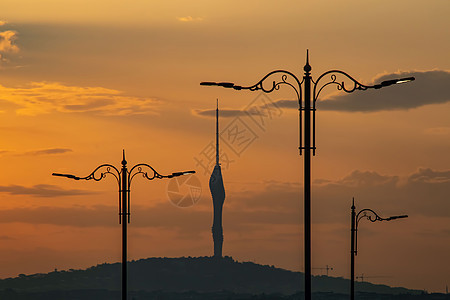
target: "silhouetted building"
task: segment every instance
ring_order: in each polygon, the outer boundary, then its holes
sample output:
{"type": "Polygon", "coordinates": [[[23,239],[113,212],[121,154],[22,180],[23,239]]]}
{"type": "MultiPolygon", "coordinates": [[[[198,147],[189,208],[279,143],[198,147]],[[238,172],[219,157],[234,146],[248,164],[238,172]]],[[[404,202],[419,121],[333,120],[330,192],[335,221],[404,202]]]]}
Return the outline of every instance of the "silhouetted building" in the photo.
{"type": "Polygon", "coordinates": [[[217,100],[216,115],[216,163],[210,178],[209,184],[213,201],[213,205],[214,213],[213,218],[212,233],[214,244],[214,257],[222,257],[223,234],[222,221],[222,211],[223,205],[225,198],[225,193],[219,160],[219,117],[218,102],[217,100]]]}

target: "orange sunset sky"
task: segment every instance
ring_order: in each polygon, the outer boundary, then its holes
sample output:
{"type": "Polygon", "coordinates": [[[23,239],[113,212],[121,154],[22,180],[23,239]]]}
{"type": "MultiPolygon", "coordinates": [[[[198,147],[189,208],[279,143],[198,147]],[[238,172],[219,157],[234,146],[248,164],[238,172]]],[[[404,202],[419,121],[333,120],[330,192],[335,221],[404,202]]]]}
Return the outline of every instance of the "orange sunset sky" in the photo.
{"type": "MultiPolygon", "coordinates": [[[[350,200],[355,197],[358,209],[371,208],[383,216],[408,213],[409,218],[387,223],[360,221],[356,275],[363,273],[373,282],[443,293],[450,280],[450,18],[450,2],[445,0],[353,1],[211,1],[1,0],[0,25],[0,278],[70,268],[76,269],[121,259],[121,233],[117,213],[117,187],[110,177],[99,182],[77,181],[51,176],[52,171],[86,176],[103,162],[120,166],[122,149],[126,149],[128,164],[148,163],[161,173],[194,169],[203,189],[200,200],[192,207],[178,208],[168,200],[168,179],[147,182],[142,178],[134,178],[131,195],[132,220],[129,229],[129,259],[212,255],[212,202],[208,187],[212,164],[205,169],[199,162],[210,163],[203,152],[214,139],[215,122],[211,114],[218,97],[222,111],[221,129],[240,121],[249,128],[251,141],[237,149],[222,140],[224,182],[227,196],[224,206],[224,253],[240,261],[249,261],[303,271],[303,241],[302,158],[298,154],[298,116],[292,91],[285,87],[270,94],[199,86],[200,81],[231,81],[247,86],[255,83],[271,70],[286,69],[301,77],[308,48],[313,79],[329,69],[341,69],[366,85],[393,77],[416,76],[416,82],[346,95],[329,86],[317,103],[317,153],[312,162],[313,268],[332,266],[331,276],[350,277],[350,200]],[[265,104],[275,108],[273,114],[262,119],[241,113],[247,106],[265,104]]],[[[323,270],[313,269],[313,274],[322,275],[323,270]]]]}

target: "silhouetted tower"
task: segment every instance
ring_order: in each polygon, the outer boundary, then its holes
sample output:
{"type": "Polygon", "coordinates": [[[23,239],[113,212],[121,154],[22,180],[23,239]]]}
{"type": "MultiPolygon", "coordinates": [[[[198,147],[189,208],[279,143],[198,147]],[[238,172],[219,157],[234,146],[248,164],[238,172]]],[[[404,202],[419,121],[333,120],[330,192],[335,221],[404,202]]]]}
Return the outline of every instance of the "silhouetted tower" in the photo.
{"type": "Polygon", "coordinates": [[[210,178],[209,184],[213,201],[213,205],[214,213],[213,218],[212,233],[214,244],[214,257],[221,258],[222,256],[223,235],[222,222],[222,211],[223,205],[225,198],[225,193],[219,160],[219,118],[218,101],[217,99],[216,116],[216,163],[210,178]]]}

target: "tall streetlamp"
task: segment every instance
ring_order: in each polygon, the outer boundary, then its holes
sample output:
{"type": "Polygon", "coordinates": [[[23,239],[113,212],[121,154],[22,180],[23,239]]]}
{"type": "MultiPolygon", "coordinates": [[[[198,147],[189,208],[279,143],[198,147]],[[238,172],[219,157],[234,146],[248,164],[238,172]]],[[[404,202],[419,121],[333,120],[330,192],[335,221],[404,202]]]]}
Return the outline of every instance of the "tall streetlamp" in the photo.
{"type": "Polygon", "coordinates": [[[370,86],[361,84],[345,72],[338,70],[332,70],[325,72],[314,82],[311,76],[311,72],[312,68],[309,63],[309,55],[307,50],[306,63],[304,67],[304,74],[302,82],[291,72],[283,70],[277,70],[270,72],[254,85],[248,86],[242,86],[229,82],[201,82],[200,85],[205,86],[218,86],[226,88],[232,88],[236,90],[246,90],[255,91],[260,90],[266,93],[270,93],[284,85],[291,87],[295,92],[299,107],[299,146],[300,156],[304,150],[304,247],[305,295],[305,299],[311,300],[311,152],[314,157],[316,149],[315,140],[315,123],[316,101],[324,88],[330,85],[335,85],[338,89],[350,94],[356,90],[378,89],[396,84],[408,82],[415,80],[413,77],[389,80],[370,86]],[[350,88],[346,86],[344,81],[338,81],[338,76],[342,76],[351,82],[350,88]],[[278,79],[265,84],[271,76],[278,76],[278,79]],[[325,77],[329,78],[327,82],[321,83],[325,77]],[[302,84],[304,88],[304,92],[302,95],[302,84]]]}
{"type": "Polygon", "coordinates": [[[103,164],[99,166],[91,173],[85,177],[79,177],[74,175],[68,174],[53,173],[52,175],[55,176],[64,177],[76,180],[90,180],[99,181],[106,177],[109,174],[113,176],[117,181],[119,189],[119,224],[122,224],[122,300],[127,300],[127,223],[130,223],[130,189],[132,180],[136,175],[141,174],[143,178],[148,180],[169,178],[196,173],[193,171],[175,172],[169,175],[160,175],[155,169],[149,165],[144,163],[137,164],[128,171],[127,162],[125,158],[125,151],[123,151],[122,165],[121,170],[110,164],[103,164]]]}
{"type": "Polygon", "coordinates": [[[381,221],[389,221],[402,218],[407,218],[409,215],[390,216],[392,217],[384,218],[380,217],[378,214],[371,209],[362,209],[357,214],[355,210],[354,197],[352,201],[351,214],[351,300],[354,300],[354,295],[355,295],[354,291],[355,269],[355,257],[357,254],[357,233],[359,221],[364,218],[365,218],[372,222],[381,221]]]}

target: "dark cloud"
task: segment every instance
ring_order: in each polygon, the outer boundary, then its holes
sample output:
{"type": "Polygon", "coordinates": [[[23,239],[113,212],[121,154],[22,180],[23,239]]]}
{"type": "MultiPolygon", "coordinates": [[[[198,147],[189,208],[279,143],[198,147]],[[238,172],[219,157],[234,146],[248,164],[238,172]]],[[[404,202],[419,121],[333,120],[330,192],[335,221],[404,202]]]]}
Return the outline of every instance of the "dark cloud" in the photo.
{"type": "Polygon", "coordinates": [[[298,109],[299,107],[298,101],[296,100],[279,100],[275,102],[278,107],[283,108],[294,109],[298,109]]]}
{"type": "Polygon", "coordinates": [[[24,153],[24,155],[28,155],[35,156],[42,155],[61,154],[71,152],[73,151],[71,149],[63,148],[48,148],[50,149],[45,149],[30,151],[24,153]]]}
{"type": "MultiPolygon", "coordinates": [[[[315,223],[329,223],[336,224],[346,222],[349,218],[352,197],[355,197],[358,209],[365,208],[372,208],[383,216],[395,214],[408,214],[412,217],[417,216],[450,218],[450,202],[447,197],[450,193],[450,171],[439,171],[428,169],[420,169],[404,178],[390,175],[382,175],[372,171],[355,171],[339,180],[320,180],[314,183],[312,191],[312,214],[315,223]]],[[[228,193],[225,201],[223,224],[225,230],[232,232],[253,232],[287,225],[298,226],[303,222],[303,189],[299,183],[277,182],[265,182],[260,190],[244,189],[238,192],[228,193]]],[[[131,206],[131,220],[134,227],[150,227],[179,232],[184,237],[195,236],[209,231],[212,220],[212,206],[210,197],[207,193],[195,206],[183,209],[176,207],[167,201],[151,207],[136,205],[131,206]]],[[[110,227],[118,225],[118,211],[117,206],[96,205],[92,206],[17,208],[0,211],[0,223],[21,222],[33,224],[48,224],[79,227],[110,227]]],[[[16,193],[25,194],[21,188],[13,187],[16,193]]],[[[72,192],[65,190],[62,194],[72,192]]],[[[49,190],[55,192],[54,188],[49,190]]]]}
{"type": "MultiPolygon", "coordinates": [[[[272,100],[267,94],[263,93],[259,93],[247,106],[241,109],[220,109],[220,117],[224,117],[227,118],[231,117],[250,116],[257,116],[261,118],[267,118],[272,119],[272,118],[281,116],[282,111],[272,100]]],[[[215,117],[216,113],[215,109],[200,110],[192,110],[192,114],[196,116],[207,117],[215,117]]]]}
{"type": "MultiPolygon", "coordinates": [[[[118,226],[118,210],[117,206],[96,205],[91,207],[80,206],[66,207],[53,207],[19,208],[0,210],[0,223],[19,222],[33,224],[44,224],[79,227],[113,227],[118,226]]],[[[185,236],[195,236],[210,230],[212,217],[210,209],[200,206],[181,209],[167,202],[150,207],[131,205],[131,221],[134,227],[150,227],[176,231],[185,236]]],[[[261,209],[247,209],[227,207],[224,213],[224,227],[231,231],[247,230],[245,231],[261,230],[261,227],[279,224],[298,224],[298,215],[288,210],[280,211],[270,211],[262,205],[261,209]]]]}
{"type": "Polygon", "coordinates": [[[28,195],[36,197],[54,197],[67,196],[84,195],[93,194],[94,192],[84,190],[72,189],[63,189],[57,186],[42,184],[38,184],[40,185],[35,185],[31,187],[20,186],[18,185],[0,186],[0,193],[8,193],[12,195],[28,195]]]}
{"type": "Polygon", "coordinates": [[[88,111],[97,109],[101,108],[114,104],[112,100],[110,99],[97,99],[99,100],[92,101],[88,103],[80,104],[73,104],[65,105],[64,108],[65,109],[69,111],[88,111]]]}
{"type": "Polygon", "coordinates": [[[355,171],[351,174],[340,180],[334,181],[322,181],[313,188],[316,196],[316,200],[321,206],[326,207],[333,214],[327,218],[332,217],[338,219],[342,219],[348,212],[352,197],[355,197],[361,206],[369,206],[370,208],[383,210],[387,213],[402,213],[416,215],[421,215],[431,217],[445,217],[450,218],[450,201],[448,201],[450,193],[450,171],[437,171],[429,169],[420,169],[404,178],[397,176],[385,175],[381,175],[375,172],[367,172],[355,171]]]}
{"type": "Polygon", "coordinates": [[[117,212],[117,208],[110,206],[99,206],[90,207],[76,206],[68,208],[54,207],[21,208],[4,210],[0,211],[0,222],[4,223],[15,222],[38,224],[47,224],[67,226],[85,227],[102,226],[114,226],[118,223],[117,212]]]}
{"type": "MultiPolygon", "coordinates": [[[[83,206],[61,207],[51,207],[19,208],[4,210],[0,210],[0,223],[18,222],[34,224],[47,224],[64,226],[85,227],[113,227],[118,226],[118,210],[117,206],[96,205],[89,207],[83,206]]],[[[178,230],[188,234],[196,234],[209,227],[210,217],[210,213],[205,211],[200,211],[193,209],[180,209],[168,203],[163,203],[153,207],[131,206],[131,220],[134,227],[152,227],[178,230]]]]}
{"type": "Polygon", "coordinates": [[[429,168],[420,168],[417,173],[415,173],[408,178],[409,183],[412,184],[446,184],[450,183],[450,171],[435,171],[429,168]]]}
{"type": "MultiPolygon", "coordinates": [[[[350,94],[340,91],[324,99],[320,97],[316,105],[319,110],[355,112],[368,112],[394,110],[407,110],[431,104],[436,104],[445,103],[450,101],[450,72],[441,70],[434,70],[432,71],[401,72],[399,73],[385,74],[376,77],[371,84],[379,83],[383,81],[395,78],[411,77],[412,76],[417,79],[413,82],[387,87],[375,90],[371,89],[364,91],[356,91],[350,94]]],[[[278,100],[275,104],[281,108],[298,109],[298,104],[296,100],[278,100]]],[[[350,82],[346,81],[348,89],[351,85],[350,82]]],[[[340,80],[346,80],[337,78],[340,80]]]]}
{"type": "MultiPolygon", "coordinates": [[[[248,110],[240,110],[224,109],[220,109],[220,117],[227,118],[240,116],[255,115],[263,115],[263,113],[259,110],[254,109],[248,110]]],[[[214,117],[216,116],[216,112],[215,108],[210,110],[194,110],[191,112],[195,115],[205,117],[214,117]]]]}
{"type": "Polygon", "coordinates": [[[435,70],[434,71],[414,72],[405,72],[393,74],[386,74],[374,79],[374,83],[380,82],[394,78],[400,78],[413,76],[417,79],[413,82],[384,88],[377,90],[368,90],[361,93],[357,92],[349,94],[340,94],[318,102],[317,106],[321,109],[325,110],[352,111],[366,112],[388,110],[405,110],[419,107],[424,105],[445,103],[450,101],[450,72],[435,70]]]}
{"type": "MultiPolygon", "coordinates": [[[[375,172],[371,171],[364,171],[354,170],[351,174],[336,182],[334,184],[343,186],[359,188],[381,186],[379,185],[391,186],[395,186],[399,180],[398,176],[391,176],[381,175],[375,172]]],[[[332,184],[331,182],[327,184],[332,184]]]]}

